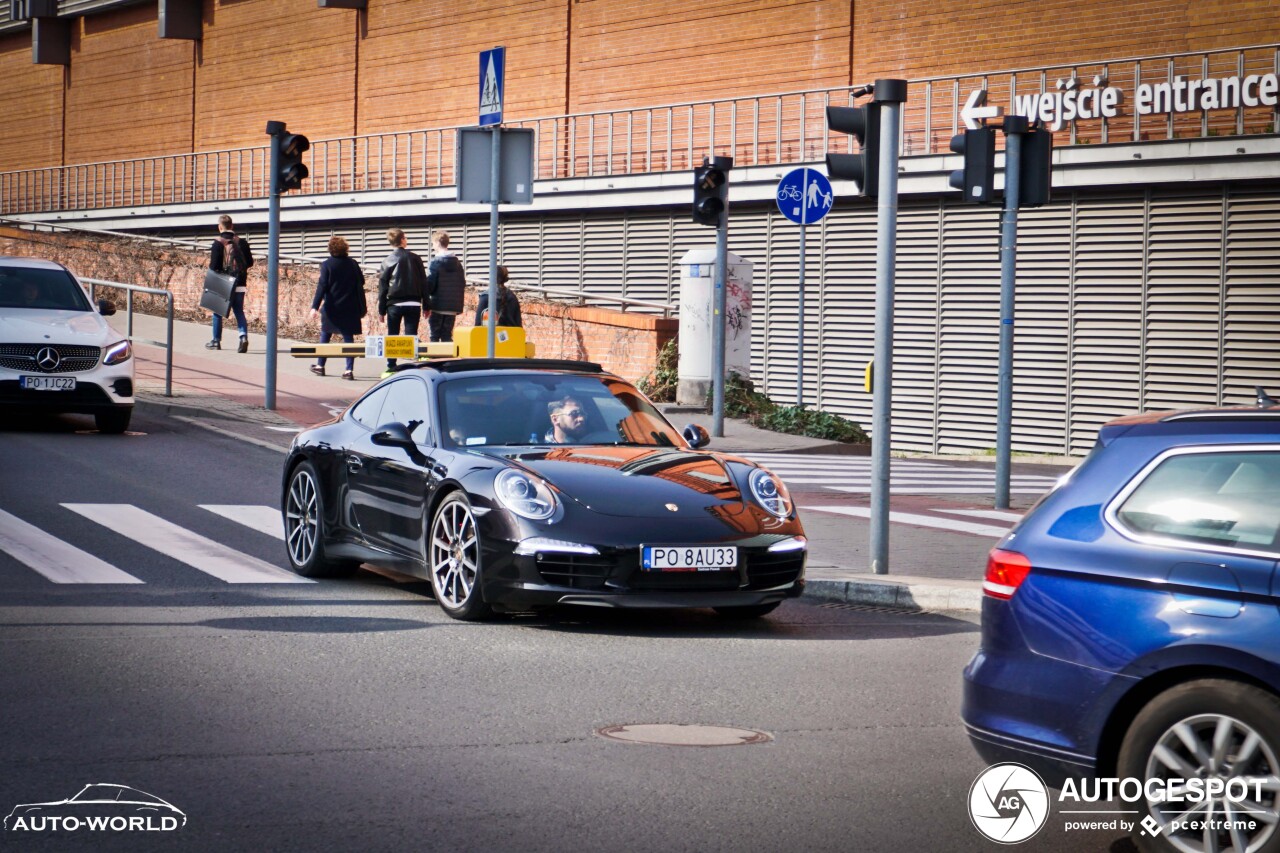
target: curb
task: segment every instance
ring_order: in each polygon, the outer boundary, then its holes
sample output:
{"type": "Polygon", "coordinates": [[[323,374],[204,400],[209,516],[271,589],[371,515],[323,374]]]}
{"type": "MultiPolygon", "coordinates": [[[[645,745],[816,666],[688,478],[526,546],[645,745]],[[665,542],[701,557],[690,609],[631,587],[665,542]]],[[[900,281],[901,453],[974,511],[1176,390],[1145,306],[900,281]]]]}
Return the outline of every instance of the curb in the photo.
{"type": "Polygon", "coordinates": [[[809,578],[806,582],[803,598],[816,601],[824,601],[890,608],[910,611],[981,612],[983,594],[980,582],[971,581],[948,581],[924,578],[914,578],[901,581],[859,580],[845,580],[809,578]]]}

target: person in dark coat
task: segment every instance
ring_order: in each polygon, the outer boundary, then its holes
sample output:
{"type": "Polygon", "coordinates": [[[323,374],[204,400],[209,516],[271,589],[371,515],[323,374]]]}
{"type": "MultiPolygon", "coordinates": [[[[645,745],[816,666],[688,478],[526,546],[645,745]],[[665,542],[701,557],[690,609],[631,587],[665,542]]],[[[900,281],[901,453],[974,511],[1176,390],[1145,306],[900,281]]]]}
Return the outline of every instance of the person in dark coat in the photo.
{"type": "MultiPolygon", "coordinates": [[[[368,313],[364,285],[364,276],[357,262],[349,256],[349,243],[341,236],[332,236],[327,244],[330,257],[321,264],[319,280],[313,300],[311,314],[321,319],[320,343],[328,343],[335,334],[341,335],[344,343],[352,343],[356,334],[362,332],[362,318],[368,313]]],[[[320,356],[310,371],[321,376],[325,375],[326,358],[320,356]]],[[[347,357],[343,379],[354,380],[354,358],[347,357]]]]}
{"type": "Polygon", "coordinates": [[[449,249],[450,239],[448,232],[439,229],[433,235],[433,245],[436,253],[427,269],[427,294],[431,312],[428,321],[431,342],[451,342],[456,317],[463,309],[466,284],[465,271],[460,259],[449,249]]]}
{"type": "MultiPolygon", "coordinates": [[[[519,301],[516,295],[506,284],[509,279],[507,267],[499,265],[497,269],[498,275],[497,301],[499,306],[495,325],[511,327],[522,327],[522,319],[519,301]]],[[[480,291],[475,318],[475,325],[479,326],[487,324],[487,312],[489,295],[487,289],[480,291]]]]}

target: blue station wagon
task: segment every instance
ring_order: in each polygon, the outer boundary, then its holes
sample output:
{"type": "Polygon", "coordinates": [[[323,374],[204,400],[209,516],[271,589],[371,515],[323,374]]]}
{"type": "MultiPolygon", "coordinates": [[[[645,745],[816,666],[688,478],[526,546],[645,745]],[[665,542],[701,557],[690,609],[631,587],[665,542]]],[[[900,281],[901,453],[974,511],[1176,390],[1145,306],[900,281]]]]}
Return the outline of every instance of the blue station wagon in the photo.
{"type": "Polygon", "coordinates": [[[985,577],[981,646],[964,672],[963,717],[972,742],[984,760],[1028,764],[1055,786],[1079,779],[1200,780],[1201,798],[1169,796],[1163,784],[1150,785],[1131,807],[1158,824],[1158,832],[1135,832],[1134,839],[1144,850],[1272,850],[1280,848],[1280,642],[1280,407],[1259,390],[1259,408],[1149,413],[1106,423],[1090,456],[1030,511],[991,553],[985,577]],[[1231,787],[1249,796],[1208,795],[1231,787]]]}

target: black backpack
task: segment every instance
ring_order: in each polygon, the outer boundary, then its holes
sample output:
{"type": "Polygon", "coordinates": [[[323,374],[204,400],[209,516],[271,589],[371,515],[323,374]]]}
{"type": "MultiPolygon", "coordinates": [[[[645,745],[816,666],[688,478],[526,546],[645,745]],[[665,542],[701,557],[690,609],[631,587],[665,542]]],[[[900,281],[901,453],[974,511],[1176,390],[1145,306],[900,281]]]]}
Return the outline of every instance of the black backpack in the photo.
{"type": "Polygon", "coordinates": [[[218,237],[223,247],[222,272],[235,277],[237,281],[247,274],[247,265],[237,237],[230,239],[218,237]]]}

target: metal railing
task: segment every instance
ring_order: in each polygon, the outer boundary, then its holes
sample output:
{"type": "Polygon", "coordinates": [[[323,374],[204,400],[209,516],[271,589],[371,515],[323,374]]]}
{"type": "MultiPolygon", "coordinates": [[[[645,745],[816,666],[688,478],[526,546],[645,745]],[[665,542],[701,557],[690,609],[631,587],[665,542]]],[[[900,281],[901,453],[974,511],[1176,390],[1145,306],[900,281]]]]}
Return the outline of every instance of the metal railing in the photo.
{"type": "Polygon", "coordinates": [[[136,342],[157,346],[165,350],[165,387],[164,396],[172,398],[172,365],[174,330],[174,303],[173,294],[167,290],[91,278],[77,277],[80,282],[90,284],[90,299],[96,303],[98,287],[124,290],[126,294],[126,335],[131,343],[135,342],[133,330],[134,302],[133,295],[138,292],[165,297],[166,303],[166,342],[138,338],[136,342]]]}
{"type": "MultiPolygon", "coordinates": [[[[693,168],[705,153],[733,156],[737,166],[783,165],[822,160],[829,149],[850,150],[851,137],[827,132],[825,106],[852,104],[851,88],[844,87],[510,121],[509,125],[536,129],[535,179],[549,180],[673,171],[693,168]]],[[[266,197],[270,152],[262,146],[14,171],[0,173],[0,214],[209,202],[266,197]]],[[[990,103],[1009,106],[1019,97],[1055,91],[1059,80],[1089,81],[1096,76],[1131,93],[1140,84],[1157,85],[1184,78],[1280,73],[1280,43],[1255,46],[925,78],[913,81],[901,124],[903,156],[947,153],[949,138],[964,127],[959,114],[969,92],[985,87],[990,103]]],[[[300,194],[356,192],[452,186],[457,126],[317,140],[307,156],[311,175],[300,194]]],[[[1269,107],[1241,107],[1142,117],[1125,101],[1117,117],[1077,120],[1058,135],[1058,145],[1071,145],[1280,132],[1280,113],[1269,107]]]]}

